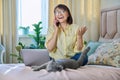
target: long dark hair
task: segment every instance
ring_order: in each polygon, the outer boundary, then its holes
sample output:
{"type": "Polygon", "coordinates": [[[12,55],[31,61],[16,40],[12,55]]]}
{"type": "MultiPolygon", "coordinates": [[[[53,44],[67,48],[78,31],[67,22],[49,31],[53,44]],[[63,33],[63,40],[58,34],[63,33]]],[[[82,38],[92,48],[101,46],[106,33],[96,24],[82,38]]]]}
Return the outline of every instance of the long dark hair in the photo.
{"type": "Polygon", "coordinates": [[[66,11],[67,11],[69,16],[68,15],[67,22],[68,24],[72,24],[73,23],[73,19],[70,12],[69,8],[65,5],[63,4],[61,4],[57,5],[54,9],[54,14],[57,8],[62,9],[66,11]]]}

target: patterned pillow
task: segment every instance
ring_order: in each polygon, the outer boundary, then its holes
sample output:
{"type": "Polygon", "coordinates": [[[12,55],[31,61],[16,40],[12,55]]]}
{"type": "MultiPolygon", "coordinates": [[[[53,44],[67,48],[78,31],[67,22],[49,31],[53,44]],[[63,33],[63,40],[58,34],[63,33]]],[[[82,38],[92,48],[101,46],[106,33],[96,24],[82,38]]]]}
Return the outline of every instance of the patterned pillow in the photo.
{"type": "Polygon", "coordinates": [[[114,38],[113,43],[120,43],[120,38],[116,39],[115,40],[114,38]]]}
{"type": "Polygon", "coordinates": [[[108,65],[118,67],[120,67],[120,43],[118,42],[113,42],[109,43],[104,43],[99,46],[96,50],[94,54],[90,55],[88,59],[88,64],[93,64],[108,65]]]}

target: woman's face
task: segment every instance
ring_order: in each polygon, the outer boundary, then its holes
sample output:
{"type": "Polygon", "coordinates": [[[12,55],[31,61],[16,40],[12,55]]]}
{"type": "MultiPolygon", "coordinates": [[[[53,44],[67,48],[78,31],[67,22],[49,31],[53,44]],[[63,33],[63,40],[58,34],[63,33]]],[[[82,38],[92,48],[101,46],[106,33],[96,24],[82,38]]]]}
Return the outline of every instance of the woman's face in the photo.
{"type": "Polygon", "coordinates": [[[55,16],[58,21],[58,22],[62,23],[67,22],[67,19],[69,15],[68,16],[68,12],[63,9],[57,8],[56,8],[55,12],[55,16]]]}

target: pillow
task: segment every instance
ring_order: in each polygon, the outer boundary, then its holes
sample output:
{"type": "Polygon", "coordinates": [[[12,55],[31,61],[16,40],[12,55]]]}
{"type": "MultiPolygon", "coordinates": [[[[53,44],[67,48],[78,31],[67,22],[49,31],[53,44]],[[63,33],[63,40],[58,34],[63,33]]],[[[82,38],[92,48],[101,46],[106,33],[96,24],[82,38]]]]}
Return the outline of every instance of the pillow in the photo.
{"type": "Polygon", "coordinates": [[[116,67],[120,67],[120,43],[116,42],[118,43],[113,42],[111,43],[104,43],[99,46],[96,50],[94,54],[90,55],[88,58],[88,64],[97,64],[100,65],[98,64],[103,65],[107,65],[116,67]]]}
{"type": "Polygon", "coordinates": [[[89,56],[94,53],[97,48],[101,43],[102,42],[97,42],[91,41],[87,43],[89,44],[86,46],[91,48],[89,52],[86,54],[89,56]]]}
{"type": "Polygon", "coordinates": [[[115,40],[114,38],[113,43],[120,43],[120,38],[116,39],[115,40]]]}

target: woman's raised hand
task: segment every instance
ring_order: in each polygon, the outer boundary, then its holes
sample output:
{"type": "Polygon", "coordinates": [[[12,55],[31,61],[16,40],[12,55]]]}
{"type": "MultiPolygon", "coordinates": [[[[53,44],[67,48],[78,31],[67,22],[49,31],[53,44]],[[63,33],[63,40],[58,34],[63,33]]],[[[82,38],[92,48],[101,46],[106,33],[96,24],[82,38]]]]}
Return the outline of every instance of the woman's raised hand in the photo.
{"type": "Polygon", "coordinates": [[[87,27],[85,25],[84,27],[80,27],[78,30],[78,36],[82,37],[87,30],[87,27]]]}

